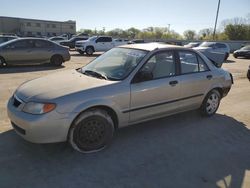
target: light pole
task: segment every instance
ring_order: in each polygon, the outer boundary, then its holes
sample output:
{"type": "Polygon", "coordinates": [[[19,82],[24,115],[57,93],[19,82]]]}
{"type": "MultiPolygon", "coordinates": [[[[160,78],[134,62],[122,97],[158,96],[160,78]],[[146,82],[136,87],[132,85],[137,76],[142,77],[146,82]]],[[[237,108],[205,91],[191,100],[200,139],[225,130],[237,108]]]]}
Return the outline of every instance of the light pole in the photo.
{"type": "Polygon", "coordinates": [[[215,23],[213,35],[213,41],[215,38],[216,29],[218,17],[220,6],[220,0],[218,2],[218,4],[217,11],[215,23]]]}

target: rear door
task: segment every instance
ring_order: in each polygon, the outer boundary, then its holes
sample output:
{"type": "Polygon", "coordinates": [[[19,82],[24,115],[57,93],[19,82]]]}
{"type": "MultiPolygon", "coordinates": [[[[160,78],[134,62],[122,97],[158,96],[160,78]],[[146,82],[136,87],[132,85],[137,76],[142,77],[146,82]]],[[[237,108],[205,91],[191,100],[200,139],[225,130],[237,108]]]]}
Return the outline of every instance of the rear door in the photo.
{"type": "Polygon", "coordinates": [[[33,40],[34,45],[34,49],[32,53],[32,58],[35,63],[46,62],[44,61],[49,61],[53,54],[54,46],[54,44],[48,41],[36,39],[37,40],[33,40]]]}
{"type": "Polygon", "coordinates": [[[143,80],[135,81],[131,83],[131,93],[130,116],[130,122],[135,122],[160,116],[172,113],[179,109],[179,104],[178,100],[180,95],[180,88],[179,79],[176,75],[176,65],[174,53],[173,51],[163,51],[165,52],[160,52],[152,56],[137,74],[134,79],[139,75],[145,71],[152,78],[143,80]]]}
{"type": "Polygon", "coordinates": [[[187,110],[196,108],[200,106],[205,94],[212,83],[213,74],[212,73],[202,58],[196,53],[192,51],[184,50],[180,51],[177,51],[178,59],[180,67],[180,77],[179,75],[180,92],[181,96],[180,97],[182,100],[181,107],[183,110],[187,110]]]}

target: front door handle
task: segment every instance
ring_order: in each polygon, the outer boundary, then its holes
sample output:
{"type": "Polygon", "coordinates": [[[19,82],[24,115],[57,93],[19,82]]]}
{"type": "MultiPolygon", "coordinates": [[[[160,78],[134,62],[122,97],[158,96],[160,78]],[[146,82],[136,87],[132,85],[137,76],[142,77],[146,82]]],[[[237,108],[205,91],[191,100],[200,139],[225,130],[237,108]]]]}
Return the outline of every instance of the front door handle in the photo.
{"type": "Polygon", "coordinates": [[[170,80],[169,85],[174,86],[178,84],[178,81],[176,79],[175,81],[171,81],[170,80]]]}
{"type": "Polygon", "coordinates": [[[212,75],[208,75],[206,76],[208,80],[211,80],[213,76],[212,75]]]}

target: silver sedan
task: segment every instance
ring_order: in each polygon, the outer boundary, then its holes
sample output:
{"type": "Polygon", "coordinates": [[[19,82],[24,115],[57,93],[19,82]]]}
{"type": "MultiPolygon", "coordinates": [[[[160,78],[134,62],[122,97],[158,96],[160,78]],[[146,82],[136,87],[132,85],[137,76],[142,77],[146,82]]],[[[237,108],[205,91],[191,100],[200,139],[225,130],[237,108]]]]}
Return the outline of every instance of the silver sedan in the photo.
{"type": "Polygon", "coordinates": [[[21,85],[15,92],[8,102],[8,115],[14,128],[18,134],[27,140],[36,143],[47,143],[68,141],[74,149],[84,153],[98,151],[104,148],[111,141],[114,131],[118,128],[190,110],[199,109],[202,115],[207,116],[211,116],[216,113],[222,97],[226,96],[230,89],[233,82],[232,75],[226,71],[213,65],[204,55],[194,50],[176,46],[153,43],[147,44],[135,44],[114,48],[100,56],[85,66],[76,70],[65,71],[56,73],[27,82],[21,85]]]}

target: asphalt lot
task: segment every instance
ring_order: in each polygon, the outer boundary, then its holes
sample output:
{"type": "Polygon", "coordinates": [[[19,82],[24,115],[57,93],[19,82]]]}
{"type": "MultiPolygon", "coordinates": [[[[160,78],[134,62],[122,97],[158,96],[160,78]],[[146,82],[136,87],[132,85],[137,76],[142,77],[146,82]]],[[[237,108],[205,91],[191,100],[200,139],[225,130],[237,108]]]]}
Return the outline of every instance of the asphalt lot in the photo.
{"type": "Polygon", "coordinates": [[[221,105],[216,115],[210,118],[203,118],[195,111],[180,114],[121,129],[116,134],[110,147],[98,153],[84,155],[74,151],[65,143],[39,145],[28,143],[15,134],[10,125],[6,112],[6,103],[18,85],[25,81],[58,71],[81,67],[95,57],[82,56],[72,51],[71,60],[59,68],[47,65],[35,66],[17,66],[0,69],[0,184],[0,188],[15,187],[85,187],[108,187],[146,187],[183,187],[187,188],[200,187],[230,187],[235,188],[250,187],[250,84],[246,77],[246,72],[250,63],[250,59],[236,59],[230,56],[228,61],[222,66],[233,74],[235,82],[228,96],[221,101],[221,105]]]}

